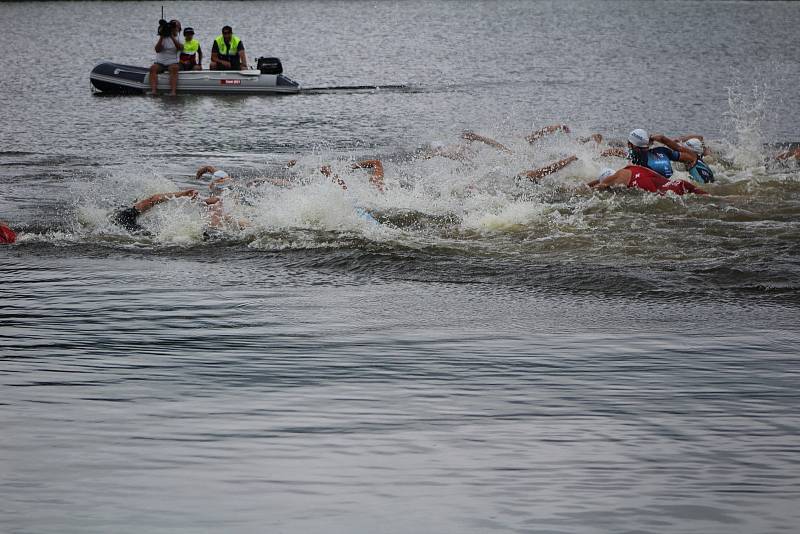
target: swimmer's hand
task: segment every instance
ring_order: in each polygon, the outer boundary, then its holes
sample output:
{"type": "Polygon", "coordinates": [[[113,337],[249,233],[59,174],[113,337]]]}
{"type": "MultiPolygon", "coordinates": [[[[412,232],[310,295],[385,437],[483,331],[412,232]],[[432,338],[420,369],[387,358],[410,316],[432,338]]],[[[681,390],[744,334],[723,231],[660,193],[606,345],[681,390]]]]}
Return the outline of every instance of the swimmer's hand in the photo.
{"type": "Polygon", "coordinates": [[[196,189],[188,189],[181,191],[177,192],[170,195],[170,198],[189,197],[193,199],[197,197],[198,193],[196,189]]]}
{"type": "Polygon", "coordinates": [[[214,166],[208,165],[204,165],[206,166],[202,166],[197,170],[196,174],[196,178],[199,179],[205,174],[213,174],[217,170],[214,166]]]}

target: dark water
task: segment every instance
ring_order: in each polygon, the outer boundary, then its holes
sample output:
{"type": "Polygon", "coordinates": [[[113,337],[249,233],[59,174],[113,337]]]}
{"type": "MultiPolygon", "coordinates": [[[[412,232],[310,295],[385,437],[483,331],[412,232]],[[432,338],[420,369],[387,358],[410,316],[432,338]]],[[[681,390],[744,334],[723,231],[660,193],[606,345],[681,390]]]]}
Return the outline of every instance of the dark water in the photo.
{"type": "Polygon", "coordinates": [[[390,90],[315,91],[288,97],[103,97],[90,94],[88,73],[99,60],[148,64],[161,3],[1,3],[4,45],[25,42],[34,62],[7,64],[0,73],[4,126],[0,132],[0,217],[21,232],[17,245],[0,247],[0,532],[795,532],[800,519],[798,348],[800,174],[796,163],[777,164],[773,155],[798,139],[797,36],[800,6],[790,2],[309,2],[167,3],[166,14],[194,27],[206,51],[221,25],[231,23],[251,56],[279,55],[288,74],[306,87],[405,85],[390,90]],[[718,178],[707,197],[658,197],[631,192],[591,193],[580,187],[603,167],[625,164],[575,140],[597,130],[613,143],[635,126],[672,135],[702,133],[715,153],[710,163],[718,178]],[[260,186],[226,208],[252,225],[203,239],[209,216],[192,202],[170,201],[141,218],[148,234],[132,235],[107,221],[110,210],[158,192],[207,186],[192,177],[204,162],[223,167],[243,179],[278,177],[293,181],[294,187],[260,186]],[[455,144],[465,128],[492,136],[513,149],[510,155],[473,142],[464,161],[422,157],[433,147],[455,144]],[[515,181],[514,175],[574,153],[580,161],[538,184],[515,181]],[[386,191],[380,194],[350,162],[380,157],[386,169],[386,191]],[[573,130],[528,146],[522,137],[552,122],[567,122],[573,130]],[[347,182],[346,193],[317,173],[326,162],[347,182]],[[353,207],[366,208],[381,224],[366,223],[353,207]]]}

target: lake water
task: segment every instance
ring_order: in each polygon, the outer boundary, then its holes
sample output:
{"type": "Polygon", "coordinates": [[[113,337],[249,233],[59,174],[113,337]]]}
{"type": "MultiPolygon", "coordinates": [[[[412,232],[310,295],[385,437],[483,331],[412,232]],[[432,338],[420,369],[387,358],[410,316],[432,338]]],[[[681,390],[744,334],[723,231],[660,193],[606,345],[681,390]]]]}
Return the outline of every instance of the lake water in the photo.
{"type": "Polygon", "coordinates": [[[5,48],[24,47],[0,72],[4,122],[0,137],[0,216],[19,232],[18,243],[0,248],[0,531],[13,533],[202,532],[404,533],[413,532],[705,532],[795,532],[800,521],[800,350],[800,173],[796,162],[777,164],[775,154],[800,142],[797,39],[800,5],[792,2],[456,2],[299,1],[165,4],[165,15],[193,27],[209,58],[212,39],[226,23],[242,38],[251,60],[261,55],[281,57],[286,74],[311,91],[281,97],[107,97],[91,94],[88,73],[100,61],[149,65],[161,4],[133,2],[0,3],[5,48]],[[597,154],[637,127],[669,135],[702,134],[714,152],[709,161],[718,178],[707,197],[661,197],[628,191],[594,193],[582,187],[603,167],[626,164],[597,154]],[[252,187],[243,201],[225,200],[228,212],[251,223],[243,230],[229,226],[207,239],[208,214],[191,201],[167,201],[140,218],[147,232],[132,234],[109,222],[108,213],[155,193],[208,185],[193,176],[202,163],[223,167],[241,180],[276,177],[293,184],[252,187]],[[459,142],[465,129],[494,137],[514,153],[472,142],[461,160],[424,156],[459,142]],[[514,176],[572,154],[579,161],[535,184],[514,176]],[[381,158],[386,172],[384,193],[376,190],[352,161],[381,158]],[[524,136],[551,123],[567,123],[571,129],[529,145],[524,136]],[[348,185],[346,192],[317,171],[327,163],[348,185]],[[595,131],[606,136],[602,148],[577,140],[595,131]],[[341,89],[359,85],[392,86],[378,91],[341,89]]]}

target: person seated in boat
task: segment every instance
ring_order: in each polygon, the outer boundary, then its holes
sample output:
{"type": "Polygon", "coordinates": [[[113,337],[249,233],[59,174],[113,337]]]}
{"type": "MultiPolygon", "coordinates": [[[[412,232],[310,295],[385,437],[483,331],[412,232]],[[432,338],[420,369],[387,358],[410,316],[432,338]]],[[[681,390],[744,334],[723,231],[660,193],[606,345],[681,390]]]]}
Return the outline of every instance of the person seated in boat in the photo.
{"type": "Polygon", "coordinates": [[[708,193],[690,182],[678,179],[670,180],[650,168],[638,165],[629,165],[616,171],[612,169],[603,169],[597,179],[592,181],[587,184],[590,188],[602,190],[614,187],[638,188],[651,193],[665,194],[671,192],[680,195],[690,193],[700,195],[707,195],[708,193]]]}
{"type": "Polygon", "coordinates": [[[202,60],[203,56],[199,41],[194,38],[194,31],[192,27],[188,27],[183,31],[184,39],[183,48],[179,56],[180,70],[185,71],[198,70],[202,70],[202,60]]]}
{"type": "Polygon", "coordinates": [[[110,220],[131,233],[144,231],[143,227],[138,224],[138,217],[150,210],[157,205],[176,198],[185,197],[196,198],[198,193],[193,188],[188,190],[166,193],[162,193],[150,196],[136,203],[132,207],[118,209],[110,215],[110,220]]]}
{"type": "Polygon", "coordinates": [[[179,36],[181,25],[179,21],[172,19],[169,23],[163,24],[159,27],[159,38],[155,45],[156,57],[154,64],[150,68],[149,75],[151,91],[151,95],[157,95],[157,90],[158,74],[168,69],[170,76],[170,96],[176,95],[178,73],[179,69],[179,54],[183,49],[183,43],[179,36]]]}
{"type": "Polygon", "coordinates": [[[226,25],[222,29],[222,34],[216,37],[213,43],[211,55],[210,70],[247,70],[248,68],[244,45],[239,37],[233,34],[231,27],[226,25]]]}
{"type": "Polygon", "coordinates": [[[13,244],[16,240],[16,233],[4,222],[0,220],[0,244],[13,244]]]}

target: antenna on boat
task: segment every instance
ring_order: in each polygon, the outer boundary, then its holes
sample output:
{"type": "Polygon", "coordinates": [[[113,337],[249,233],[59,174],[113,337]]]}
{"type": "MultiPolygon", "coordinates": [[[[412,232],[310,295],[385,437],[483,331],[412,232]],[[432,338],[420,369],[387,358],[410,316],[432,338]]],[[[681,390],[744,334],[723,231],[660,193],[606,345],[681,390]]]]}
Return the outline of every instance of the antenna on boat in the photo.
{"type": "Polygon", "coordinates": [[[162,4],[161,9],[161,19],[164,19],[164,8],[162,4]]]}

